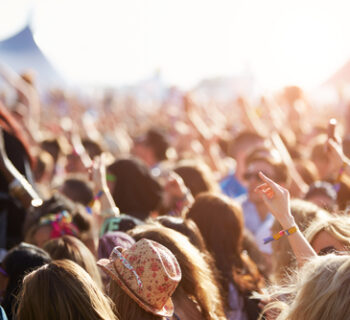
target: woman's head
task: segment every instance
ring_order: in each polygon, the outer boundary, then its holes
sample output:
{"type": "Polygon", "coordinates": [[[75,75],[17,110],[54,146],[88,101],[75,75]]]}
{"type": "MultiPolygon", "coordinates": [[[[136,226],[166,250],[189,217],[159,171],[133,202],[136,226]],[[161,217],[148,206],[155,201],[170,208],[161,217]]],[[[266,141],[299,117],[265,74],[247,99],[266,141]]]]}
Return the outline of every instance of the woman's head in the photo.
{"type": "Polygon", "coordinates": [[[207,193],[203,193],[198,196],[193,204],[189,209],[186,215],[186,219],[192,219],[197,225],[205,241],[207,248],[214,256],[218,265],[225,265],[225,260],[232,260],[241,254],[244,223],[242,211],[237,203],[226,197],[207,193]]]}
{"type": "Polygon", "coordinates": [[[85,208],[82,206],[75,204],[63,195],[55,194],[49,199],[45,201],[41,207],[37,208],[29,214],[24,228],[26,241],[42,247],[49,239],[57,238],[66,234],[75,236],[81,239],[84,243],[88,243],[88,240],[91,239],[91,225],[92,223],[91,216],[87,214],[85,208]]]}
{"type": "MultiPolygon", "coordinates": [[[[288,281],[287,274],[290,274],[290,271],[296,268],[296,261],[295,256],[289,244],[288,239],[283,238],[278,241],[272,242],[273,256],[272,254],[273,275],[274,281],[278,283],[288,281]]],[[[291,200],[291,211],[296,223],[303,234],[307,228],[313,223],[320,220],[325,219],[329,216],[329,213],[311,202],[298,199],[291,200]]],[[[271,229],[272,235],[277,233],[283,228],[276,219],[271,229]]]]}
{"type": "Polygon", "coordinates": [[[190,219],[184,219],[179,217],[165,216],[159,216],[156,220],[159,224],[167,228],[169,228],[179,232],[187,237],[192,244],[193,245],[202,252],[206,252],[206,247],[202,236],[196,224],[190,219]]]}
{"type": "Polygon", "coordinates": [[[277,308],[283,310],[278,319],[281,320],[298,320],[302,319],[313,320],[326,320],[330,319],[339,320],[347,319],[350,312],[350,287],[349,283],[350,275],[350,261],[349,256],[340,256],[330,255],[326,257],[316,257],[309,261],[298,273],[298,278],[295,284],[283,291],[276,291],[277,295],[285,294],[284,296],[288,299],[287,304],[279,302],[273,303],[266,308],[270,309],[277,308]]]}
{"type": "Polygon", "coordinates": [[[328,253],[340,251],[341,252],[346,251],[350,251],[350,216],[339,216],[331,216],[321,219],[316,222],[311,224],[309,228],[306,230],[305,235],[307,239],[310,243],[314,249],[319,255],[323,255],[328,253]]]}
{"type": "Polygon", "coordinates": [[[185,184],[190,190],[193,196],[195,197],[199,194],[203,192],[218,192],[219,188],[208,166],[202,162],[198,161],[183,160],[174,170],[177,174],[181,176],[185,184]]]}
{"type": "Polygon", "coordinates": [[[122,320],[155,319],[162,319],[162,317],[172,317],[174,309],[171,297],[181,279],[181,272],[180,267],[174,255],[165,247],[157,242],[145,239],[141,239],[128,249],[124,249],[120,247],[115,247],[110,255],[109,259],[102,259],[97,262],[102,269],[110,278],[109,294],[119,311],[122,320]],[[120,287],[126,295],[123,303],[119,298],[120,293],[120,287]],[[139,309],[137,313],[131,310],[137,305],[139,309]],[[137,314],[138,317],[131,318],[129,314],[137,314]],[[151,313],[155,318],[149,318],[151,313]],[[145,314],[141,318],[140,314],[145,314]]]}
{"type": "Polygon", "coordinates": [[[115,181],[111,187],[111,192],[114,199],[121,212],[130,214],[140,218],[146,218],[151,211],[156,210],[161,201],[162,195],[162,189],[160,185],[151,175],[149,170],[146,165],[139,161],[134,159],[121,159],[116,161],[108,167],[109,176],[112,176],[115,181]]]}
{"type": "Polygon", "coordinates": [[[102,288],[102,283],[100,274],[97,268],[96,261],[94,257],[90,251],[80,240],[76,238],[71,236],[66,235],[62,237],[50,240],[44,245],[44,249],[49,253],[52,259],[57,260],[67,259],[75,262],[88,272],[88,273],[96,283],[99,288],[102,288]]]}
{"type": "Polygon", "coordinates": [[[113,320],[117,319],[113,312],[110,300],[106,298],[85,270],[75,263],[68,260],[61,260],[50,263],[31,273],[24,278],[22,291],[19,297],[19,301],[17,315],[17,320],[47,320],[45,319],[59,320],[63,319],[68,320],[113,320]]]}
{"type": "MultiPolygon", "coordinates": [[[[130,231],[131,234],[136,240],[144,238],[158,242],[168,248],[176,257],[180,265],[182,273],[182,278],[178,288],[173,296],[177,299],[180,295],[183,302],[187,298],[191,296],[200,307],[203,319],[219,319],[223,314],[223,303],[219,291],[219,289],[214,277],[213,271],[208,264],[197,248],[193,246],[185,236],[174,230],[168,228],[149,225],[142,225],[130,231]]],[[[175,313],[177,306],[175,303],[175,313]]]]}
{"type": "Polygon", "coordinates": [[[242,292],[248,292],[252,290],[258,290],[261,284],[262,278],[253,262],[246,255],[242,254],[243,231],[244,225],[243,213],[239,205],[232,200],[224,196],[205,193],[199,195],[186,214],[186,218],[192,219],[197,225],[200,230],[206,244],[208,251],[212,253],[217,268],[220,272],[222,277],[222,287],[228,291],[228,281],[234,280],[238,288],[242,292]]]}
{"type": "Polygon", "coordinates": [[[28,273],[37,268],[47,263],[51,260],[50,256],[43,250],[35,246],[26,243],[22,243],[9,251],[2,262],[1,267],[3,272],[2,276],[6,276],[7,284],[6,286],[2,305],[6,311],[9,316],[12,314],[12,309],[14,302],[14,297],[19,291],[21,287],[23,277],[28,273]]]}

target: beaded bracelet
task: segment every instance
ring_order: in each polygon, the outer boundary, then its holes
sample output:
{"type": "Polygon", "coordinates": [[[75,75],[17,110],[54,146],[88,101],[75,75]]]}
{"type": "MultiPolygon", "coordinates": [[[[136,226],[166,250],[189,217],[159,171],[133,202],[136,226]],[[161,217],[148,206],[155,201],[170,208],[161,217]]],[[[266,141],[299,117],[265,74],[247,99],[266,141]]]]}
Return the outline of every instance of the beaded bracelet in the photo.
{"type": "Polygon", "coordinates": [[[297,226],[295,225],[290,228],[285,230],[282,230],[275,234],[269,237],[265,238],[264,239],[264,244],[266,244],[275,240],[278,240],[285,235],[289,236],[290,235],[296,232],[297,232],[297,226]]]}
{"type": "Polygon", "coordinates": [[[86,208],[87,212],[90,214],[92,214],[92,208],[95,202],[95,201],[100,199],[104,193],[104,191],[102,190],[100,190],[90,203],[88,205],[86,208]]]}

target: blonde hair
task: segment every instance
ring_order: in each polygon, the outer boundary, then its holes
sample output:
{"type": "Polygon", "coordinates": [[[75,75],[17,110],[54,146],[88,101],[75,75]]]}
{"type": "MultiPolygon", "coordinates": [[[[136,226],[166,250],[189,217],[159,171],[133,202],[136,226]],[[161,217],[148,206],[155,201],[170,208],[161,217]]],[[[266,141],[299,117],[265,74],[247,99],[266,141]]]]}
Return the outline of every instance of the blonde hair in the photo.
{"type": "Polygon", "coordinates": [[[59,320],[63,319],[68,320],[118,320],[112,309],[112,302],[102,292],[96,285],[87,272],[75,263],[69,260],[59,260],[46,265],[32,272],[25,277],[23,281],[23,287],[19,297],[19,302],[17,312],[17,320],[59,320]]]}
{"type": "MultiPolygon", "coordinates": [[[[274,283],[279,284],[286,283],[289,277],[288,277],[297,266],[296,259],[287,238],[283,238],[279,240],[272,242],[273,255],[272,256],[273,273],[271,278],[274,283]]],[[[321,220],[322,221],[330,215],[327,211],[308,201],[297,199],[291,200],[291,211],[297,225],[302,233],[315,221],[321,220]]],[[[271,228],[272,235],[278,233],[282,228],[279,222],[275,220],[271,228]]]]}
{"type": "Polygon", "coordinates": [[[182,273],[182,279],[173,296],[174,299],[179,298],[183,299],[186,296],[195,302],[200,308],[202,319],[211,320],[223,319],[224,314],[223,301],[219,291],[217,282],[215,280],[213,272],[197,248],[191,244],[187,237],[176,231],[165,227],[160,227],[149,225],[143,225],[137,227],[129,232],[136,239],[146,238],[158,242],[167,247],[176,257],[180,265],[182,273]]]}
{"type": "Polygon", "coordinates": [[[343,215],[337,215],[335,216],[330,216],[315,223],[311,224],[309,228],[305,231],[305,236],[311,245],[316,236],[322,231],[324,231],[343,244],[350,249],[350,217],[343,215]]]}
{"type": "Polygon", "coordinates": [[[349,256],[342,256],[329,255],[312,258],[298,273],[296,283],[292,286],[276,289],[275,287],[275,296],[283,297],[287,299],[285,302],[280,301],[270,303],[265,307],[264,312],[280,312],[276,319],[277,320],[347,320],[350,314],[350,261],[349,256]]]}
{"type": "Polygon", "coordinates": [[[65,235],[60,238],[53,239],[44,244],[44,250],[48,252],[53,260],[68,259],[75,262],[88,272],[99,288],[101,289],[103,288],[101,276],[99,271],[97,267],[95,258],[89,249],[85,246],[83,242],[76,238],[72,236],[65,235]]]}

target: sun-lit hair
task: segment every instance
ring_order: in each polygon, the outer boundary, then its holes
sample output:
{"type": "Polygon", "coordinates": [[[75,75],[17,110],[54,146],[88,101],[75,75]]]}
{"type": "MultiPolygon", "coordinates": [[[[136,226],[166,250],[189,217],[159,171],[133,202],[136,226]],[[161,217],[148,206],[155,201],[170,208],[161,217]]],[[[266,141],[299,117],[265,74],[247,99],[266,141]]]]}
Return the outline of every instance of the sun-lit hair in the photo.
{"type": "Polygon", "coordinates": [[[16,319],[21,320],[81,320],[119,320],[113,311],[113,304],[96,285],[87,272],[77,264],[68,260],[58,260],[44,266],[34,271],[26,276],[23,281],[23,288],[19,296],[19,301],[16,319]]]}
{"type": "MultiPolygon", "coordinates": [[[[278,241],[272,241],[272,247],[273,251],[272,260],[273,269],[272,280],[277,284],[281,284],[288,280],[292,270],[294,270],[297,266],[296,259],[287,238],[283,238],[278,241]]],[[[310,202],[298,199],[293,199],[291,202],[291,211],[297,225],[303,234],[312,222],[325,219],[330,215],[327,211],[310,202]]],[[[275,220],[271,228],[272,235],[283,229],[279,222],[275,220]]]]}
{"type": "Polygon", "coordinates": [[[312,259],[307,263],[303,267],[298,273],[295,281],[292,285],[283,287],[276,287],[272,290],[274,297],[279,297],[284,296],[283,301],[272,302],[265,307],[264,312],[280,313],[275,319],[280,320],[343,320],[348,319],[350,312],[350,287],[349,283],[350,275],[350,261],[349,256],[342,256],[328,255],[326,256],[319,256],[312,259]]]}
{"type": "Polygon", "coordinates": [[[317,234],[318,234],[322,231],[324,231],[346,246],[350,251],[350,216],[340,215],[335,216],[330,216],[311,224],[309,228],[305,231],[305,235],[307,239],[311,245],[317,234]]]}
{"type": "Polygon", "coordinates": [[[89,249],[85,246],[83,242],[76,238],[71,236],[66,235],[62,237],[50,240],[44,245],[44,249],[48,252],[53,260],[58,260],[67,259],[75,262],[87,271],[92,278],[100,289],[103,287],[102,283],[101,276],[97,267],[95,258],[89,249]]]}
{"type": "Polygon", "coordinates": [[[149,239],[160,243],[169,249],[176,257],[180,265],[182,273],[182,278],[180,283],[173,296],[176,314],[176,301],[184,301],[178,304],[182,305],[186,301],[185,297],[189,298],[197,304],[201,311],[201,319],[210,320],[223,319],[224,315],[222,299],[212,271],[198,249],[190,243],[187,237],[176,231],[165,227],[146,225],[141,225],[130,231],[131,235],[137,240],[143,238],[149,239]]]}

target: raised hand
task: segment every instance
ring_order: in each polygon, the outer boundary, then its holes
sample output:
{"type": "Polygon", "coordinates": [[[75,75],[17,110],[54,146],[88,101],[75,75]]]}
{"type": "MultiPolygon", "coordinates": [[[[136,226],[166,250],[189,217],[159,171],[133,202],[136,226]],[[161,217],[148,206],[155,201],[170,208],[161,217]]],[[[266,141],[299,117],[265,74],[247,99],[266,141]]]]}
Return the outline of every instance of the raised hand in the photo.
{"type": "Polygon", "coordinates": [[[349,163],[350,161],[344,154],[343,151],[341,143],[337,141],[332,139],[328,139],[327,142],[327,146],[329,162],[333,164],[333,170],[337,173],[339,172],[344,163],[349,163]]]}
{"type": "Polygon", "coordinates": [[[265,182],[259,186],[254,190],[259,193],[260,193],[265,203],[269,210],[280,223],[284,229],[288,229],[295,223],[290,208],[290,198],[289,191],[278,184],[260,172],[259,174],[260,178],[265,182]]]}
{"type": "MultiPolygon", "coordinates": [[[[290,209],[290,196],[288,190],[279,185],[260,172],[259,176],[265,182],[256,188],[256,192],[260,193],[266,205],[270,211],[282,226],[284,230],[288,229],[296,225],[290,209]]],[[[312,257],[316,256],[316,253],[297,227],[296,232],[288,236],[288,239],[300,267],[312,257]]]]}

